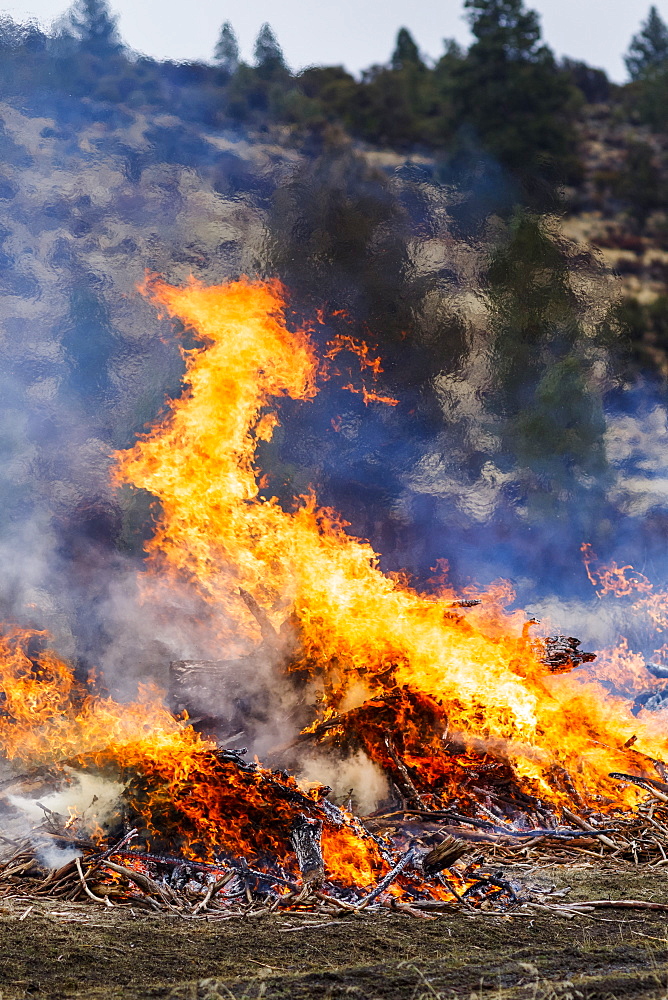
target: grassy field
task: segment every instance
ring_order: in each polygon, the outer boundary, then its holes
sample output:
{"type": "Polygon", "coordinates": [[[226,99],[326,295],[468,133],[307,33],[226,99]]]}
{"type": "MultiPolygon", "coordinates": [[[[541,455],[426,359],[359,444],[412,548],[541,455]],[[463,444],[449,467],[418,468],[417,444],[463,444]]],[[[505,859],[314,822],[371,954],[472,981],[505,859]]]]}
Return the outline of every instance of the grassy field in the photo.
{"type": "MultiPolygon", "coordinates": [[[[630,997],[668,998],[668,928],[665,914],[612,910],[568,920],[542,914],[467,917],[459,913],[426,920],[395,914],[325,920],[306,915],[269,915],[249,919],[191,920],[122,907],[113,910],[94,905],[10,899],[0,907],[0,1000],[35,998],[91,1000],[217,1000],[221,998],[318,1000],[322,998],[362,997],[366,1000],[434,1000],[450,998],[509,1000],[609,1000],[630,997]]],[[[586,868],[549,867],[537,874],[559,885],[572,885],[571,898],[668,899],[668,873],[663,869],[594,866],[586,868]]]]}

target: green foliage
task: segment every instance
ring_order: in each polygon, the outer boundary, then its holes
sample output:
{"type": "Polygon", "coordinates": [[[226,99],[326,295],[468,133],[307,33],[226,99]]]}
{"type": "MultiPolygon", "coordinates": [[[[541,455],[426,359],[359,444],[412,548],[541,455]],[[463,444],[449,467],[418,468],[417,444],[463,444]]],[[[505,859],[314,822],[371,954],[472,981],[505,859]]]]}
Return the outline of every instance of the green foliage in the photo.
{"type": "Polygon", "coordinates": [[[121,52],[123,45],[117,30],[117,18],[112,16],[106,0],[76,0],[66,16],[66,29],[77,39],[82,50],[100,59],[108,58],[121,52]]]}
{"type": "Polygon", "coordinates": [[[475,138],[504,165],[519,174],[534,174],[553,181],[571,178],[576,170],[574,116],[578,104],[577,93],[566,73],[558,67],[550,50],[540,43],[541,37],[538,16],[532,11],[525,11],[521,0],[466,0],[470,24],[475,40],[466,57],[456,69],[453,96],[457,121],[471,128],[475,138]]]}
{"type": "Polygon", "coordinates": [[[657,161],[654,149],[647,142],[633,141],[628,144],[623,166],[614,179],[614,192],[628,207],[630,214],[636,221],[640,229],[644,227],[648,217],[653,211],[665,207],[668,202],[668,191],[657,161]]]}
{"type": "Polygon", "coordinates": [[[666,107],[668,103],[668,28],[659,15],[656,7],[652,6],[647,19],[642,25],[639,33],[634,36],[629,47],[625,60],[632,82],[628,89],[627,102],[629,110],[639,116],[641,120],[660,132],[665,132],[667,127],[666,107]]]}
{"type": "Polygon", "coordinates": [[[604,70],[591,67],[581,60],[573,60],[566,57],[561,60],[561,68],[567,75],[572,83],[580,92],[585,101],[590,104],[605,103],[609,101],[613,92],[613,88],[604,70]]]}
{"type": "Polygon", "coordinates": [[[665,71],[668,60],[668,28],[661,18],[656,7],[651,6],[647,20],[642,24],[641,29],[632,39],[625,59],[625,63],[632,81],[641,80],[665,71]]]}
{"type": "Polygon", "coordinates": [[[264,79],[269,79],[287,75],[287,70],[282,51],[272,30],[268,23],[263,23],[255,42],[254,51],[255,67],[264,79]]]}
{"type": "Polygon", "coordinates": [[[623,332],[626,340],[625,346],[627,358],[640,368],[660,373],[665,377],[668,372],[668,295],[662,294],[650,302],[642,302],[633,296],[628,296],[616,307],[614,318],[623,332]]]}
{"type": "Polygon", "coordinates": [[[402,27],[397,34],[395,49],[392,55],[390,65],[393,70],[400,70],[412,67],[419,67],[424,68],[424,64],[422,60],[417,46],[409,31],[402,27]]]}
{"type": "Polygon", "coordinates": [[[604,330],[588,331],[583,327],[581,303],[572,282],[579,263],[572,247],[549,226],[544,218],[520,209],[509,224],[505,239],[491,256],[488,273],[488,297],[491,320],[490,355],[496,381],[491,405],[501,419],[503,450],[524,469],[531,494],[541,507],[558,501],[560,491],[571,491],[574,481],[581,476],[600,476],[605,469],[603,405],[593,375],[598,351],[603,345],[604,330]]]}
{"type": "Polygon", "coordinates": [[[360,86],[351,74],[340,65],[330,67],[311,67],[303,71],[298,78],[298,84],[305,97],[317,107],[323,119],[330,120],[338,120],[350,126],[352,109],[356,107],[359,98],[360,86]]]}
{"type": "Polygon", "coordinates": [[[214,52],[214,60],[225,72],[231,75],[236,71],[239,65],[239,48],[237,38],[230,22],[227,21],[222,25],[220,33],[214,52]]]}

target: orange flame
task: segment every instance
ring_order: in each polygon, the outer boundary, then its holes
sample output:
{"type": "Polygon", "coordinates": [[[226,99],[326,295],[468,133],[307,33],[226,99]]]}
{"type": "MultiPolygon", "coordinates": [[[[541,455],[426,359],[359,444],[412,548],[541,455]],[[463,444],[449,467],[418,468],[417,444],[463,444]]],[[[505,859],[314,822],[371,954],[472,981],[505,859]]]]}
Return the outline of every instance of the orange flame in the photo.
{"type": "MultiPolygon", "coordinates": [[[[262,770],[240,771],[235,764],[218,760],[215,745],[195,732],[186,722],[176,720],[162,705],[162,692],[146,686],[135,703],[125,704],[89,693],[88,686],[76,681],[72,668],[48,651],[29,654],[30,643],[45,634],[16,628],[0,637],[0,691],[3,697],[0,714],[0,744],[6,758],[34,765],[55,763],[109,769],[126,776],[125,804],[134,822],[139,822],[152,845],[167,849],[177,844],[184,855],[211,859],[213,850],[260,859],[266,856],[291,864],[290,831],[296,808],[316,808],[318,799],[301,791],[294,779],[262,770]]],[[[344,884],[368,885],[388,869],[374,841],[344,826],[330,823],[323,833],[323,853],[329,873],[344,884]]],[[[78,818],[73,810],[68,825],[78,818]]]]}
{"type": "Polygon", "coordinates": [[[588,578],[594,587],[599,588],[596,592],[599,597],[611,594],[616,597],[624,597],[636,592],[641,593],[652,593],[653,585],[644,574],[634,569],[633,565],[618,566],[614,561],[607,565],[603,564],[597,565],[599,561],[590,543],[584,542],[580,547],[588,578]]]}
{"type": "MultiPolygon", "coordinates": [[[[453,594],[442,590],[437,596],[417,594],[403,580],[382,575],[375,552],[367,542],[348,536],[337,513],[318,506],[315,497],[301,498],[293,511],[284,511],[276,499],[260,499],[254,462],[258,426],[266,438],[276,424],[276,417],[266,418],[272,397],[310,398],[315,391],[316,361],[313,347],[304,331],[288,332],[279,285],[242,281],[206,288],[194,281],[183,289],[155,280],[146,291],[155,303],[192,329],[204,347],[186,352],[185,393],[171,404],[162,425],[117,458],[117,481],[148,490],[159,498],[163,509],[155,537],[149,544],[150,572],[170,570],[191,581],[212,604],[223,607],[250,637],[258,631],[237,593],[240,586],[251,594],[278,628],[289,619],[296,621],[301,651],[293,665],[309,672],[321,689],[321,708],[341,708],[351,690],[364,687],[370,697],[406,689],[425,693],[441,704],[450,728],[503,748],[516,781],[551,803],[562,798],[551,776],[556,768],[566,769],[581,798],[592,802],[602,795],[618,803],[622,794],[606,775],[620,765],[618,750],[639,727],[626,702],[608,696],[599,685],[568,675],[548,677],[522,629],[522,616],[506,614],[492,596],[462,619],[451,613],[453,594]]],[[[645,751],[660,757],[667,745],[646,738],[645,751]]]]}
{"type": "MultiPolygon", "coordinates": [[[[667,742],[631,714],[629,702],[572,673],[548,676],[522,615],[503,610],[512,596],[503,584],[484,596],[482,604],[459,615],[455,594],[441,578],[433,594],[417,593],[403,576],[383,576],[370,543],[349,536],[340,517],[310,496],[297,499],[291,512],[260,492],[261,471],[256,467],[256,443],[270,440],[279,421],[271,402],[279,397],[307,400],[315,395],[318,361],[306,331],[287,329],[280,285],[246,280],[207,288],[194,281],[182,289],[151,279],[143,292],[193,331],[201,346],[183,351],[187,369],[181,398],[170,402],[161,424],[116,458],[115,482],[149,490],[161,503],[156,533],[147,546],[147,581],[176,580],[192,587],[211,610],[223,609],[218,632],[260,646],[260,627],[248,609],[255,601],[276,629],[293,628],[289,668],[310,678],[313,702],[321,714],[310,729],[324,728],[336,747],[352,732],[371,757],[395,773],[403,793],[430,805],[491,773],[552,805],[577,800],[601,808],[633,803],[641,793],[635,787],[622,790],[607,775],[628,765],[632,736],[634,769],[666,755],[667,742]]],[[[295,801],[315,810],[318,798],[299,791],[295,780],[259,768],[248,773],[217,757],[215,746],[164,709],[159,691],[145,687],[134,704],[122,705],[93,692],[50,652],[28,653],[36,633],[11,631],[0,640],[0,742],[8,758],[36,762],[65,761],[116,767],[130,774],[126,800],[155,843],[177,835],[191,854],[208,855],[214,848],[286,859],[295,801]]],[[[330,822],[322,833],[328,871],[346,884],[371,884],[387,867],[374,841],[330,822]]]]}

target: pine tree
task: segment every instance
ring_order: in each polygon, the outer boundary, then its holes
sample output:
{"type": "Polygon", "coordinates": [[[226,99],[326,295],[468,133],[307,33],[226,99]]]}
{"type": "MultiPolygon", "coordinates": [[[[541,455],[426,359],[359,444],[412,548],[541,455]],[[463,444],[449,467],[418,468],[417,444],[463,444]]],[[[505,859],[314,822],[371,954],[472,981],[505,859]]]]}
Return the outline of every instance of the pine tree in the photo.
{"type": "Polygon", "coordinates": [[[651,6],[647,19],[641,26],[641,30],[632,38],[625,60],[626,66],[630,76],[633,81],[641,80],[652,75],[657,71],[668,70],[668,27],[659,15],[656,6],[651,6]]]}
{"type": "Polygon", "coordinates": [[[420,55],[418,47],[410,33],[406,28],[402,27],[397,34],[395,49],[391,58],[391,67],[395,70],[399,70],[414,67],[423,67],[424,65],[420,55]]]}
{"type": "Polygon", "coordinates": [[[522,0],[464,0],[475,41],[455,74],[453,99],[458,120],[471,130],[476,140],[508,167],[524,175],[537,175],[547,179],[561,180],[575,169],[573,150],[575,141],[572,117],[578,95],[567,75],[559,69],[549,48],[542,44],[538,14],[524,9],[522,0]]]}
{"type": "Polygon", "coordinates": [[[103,58],[120,53],[123,45],[117,30],[117,18],[111,15],[108,3],[104,0],[76,0],[67,15],[67,27],[78,41],[82,48],[91,54],[103,58]]]}
{"type": "Polygon", "coordinates": [[[281,48],[272,29],[266,21],[262,26],[255,41],[254,56],[256,68],[265,76],[273,75],[278,71],[286,71],[286,66],[281,48]]]}
{"type": "Polygon", "coordinates": [[[222,26],[217,44],[214,53],[214,60],[220,67],[231,75],[237,70],[239,63],[239,48],[237,38],[230,22],[226,21],[222,26]]]}
{"type": "Polygon", "coordinates": [[[568,511],[559,498],[565,494],[574,498],[581,495],[584,480],[594,484],[606,470],[603,436],[605,428],[600,390],[594,373],[605,331],[584,328],[583,305],[573,279],[575,249],[543,217],[520,209],[509,223],[505,242],[492,253],[487,277],[490,314],[490,347],[497,386],[488,394],[491,407],[501,419],[501,446],[511,466],[520,466],[533,509],[561,508],[562,516],[568,511]]]}
{"type": "Polygon", "coordinates": [[[486,51],[497,56],[501,53],[508,60],[534,60],[542,58],[548,50],[544,47],[539,47],[541,33],[538,15],[535,11],[524,11],[522,0],[465,0],[464,6],[469,12],[468,19],[476,41],[473,46],[474,52],[486,51]]]}

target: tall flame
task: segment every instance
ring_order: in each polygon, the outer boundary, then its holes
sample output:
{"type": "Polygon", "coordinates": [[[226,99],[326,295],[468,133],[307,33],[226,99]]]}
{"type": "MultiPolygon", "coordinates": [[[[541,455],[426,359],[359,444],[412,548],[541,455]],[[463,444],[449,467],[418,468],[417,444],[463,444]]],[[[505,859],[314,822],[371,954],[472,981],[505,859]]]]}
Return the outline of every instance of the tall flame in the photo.
{"type": "MultiPolygon", "coordinates": [[[[556,804],[566,795],[554,775],[567,771],[576,794],[589,803],[634,801],[635,791],[620,792],[607,775],[623,766],[625,742],[636,733],[645,755],[665,756],[666,742],[641,731],[626,702],[573,675],[547,676],[519,616],[505,613],[493,594],[463,621],[451,613],[453,594],[445,588],[430,596],[413,591],[405,580],[383,575],[371,545],[348,535],[340,518],[311,497],[296,499],[294,510],[285,511],[278,501],[261,497],[256,456],[257,441],[270,440],[279,419],[271,407],[276,398],[310,399],[315,394],[318,365],[313,344],[304,330],[290,331],[285,323],[285,306],[280,285],[245,280],[207,288],[193,280],[181,289],[153,279],[144,290],[154,303],[190,328],[201,346],[183,351],[186,364],[183,396],[171,402],[162,423],[129,450],[117,454],[116,480],[154,493],[162,505],[156,533],[148,545],[150,574],[171,573],[192,583],[207,602],[226,611],[241,632],[257,642],[257,627],[239,593],[248,591],[277,628],[289,620],[295,624],[300,649],[291,664],[309,672],[320,687],[322,712],[348,708],[353,692],[363,689],[368,696],[421,692],[441,705],[448,728],[503,754],[515,778],[529,792],[556,804]]],[[[411,726],[410,711],[403,711],[404,725],[411,726]]]]}

